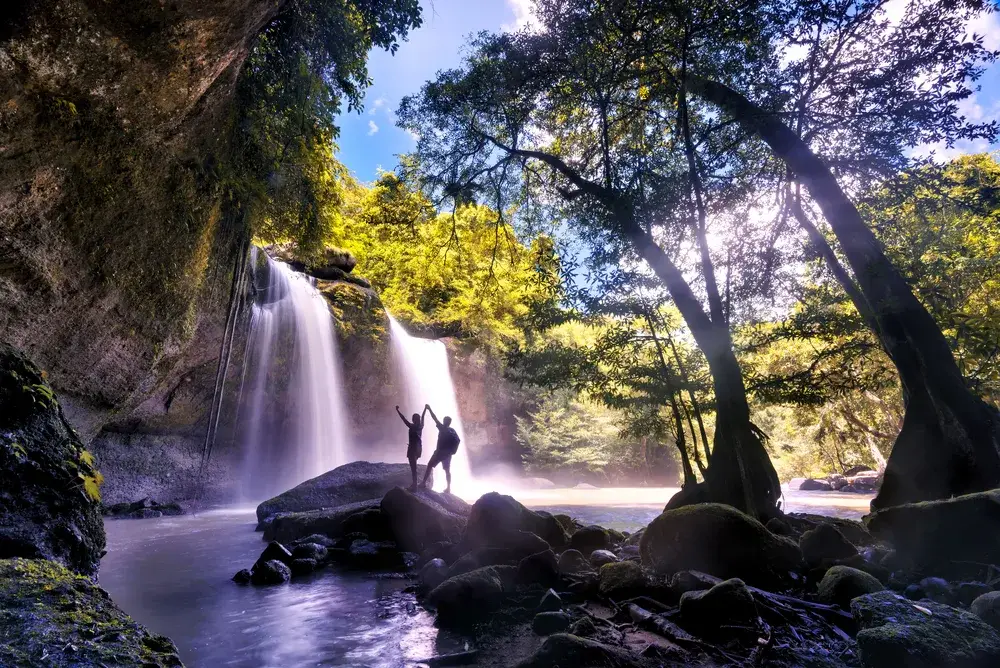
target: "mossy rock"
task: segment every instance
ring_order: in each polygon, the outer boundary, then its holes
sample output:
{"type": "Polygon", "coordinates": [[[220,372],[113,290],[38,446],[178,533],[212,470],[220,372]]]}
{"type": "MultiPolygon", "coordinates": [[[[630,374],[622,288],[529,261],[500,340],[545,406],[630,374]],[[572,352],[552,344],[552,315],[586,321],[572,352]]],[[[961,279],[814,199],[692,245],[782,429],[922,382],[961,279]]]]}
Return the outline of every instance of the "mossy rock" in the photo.
{"type": "Polygon", "coordinates": [[[856,638],[862,665],[866,668],[988,668],[1000,665],[1000,634],[974,614],[941,604],[925,601],[916,604],[887,590],[855,598],[851,603],[851,610],[860,630],[856,638]]]}
{"type": "Polygon", "coordinates": [[[500,607],[504,598],[504,580],[508,578],[507,574],[499,572],[496,567],[489,566],[451,577],[433,589],[428,596],[428,603],[437,608],[439,620],[444,623],[458,625],[477,620],[488,615],[500,607]]]}
{"type": "Polygon", "coordinates": [[[789,539],[772,534],[757,520],[728,505],[713,503],[705,503],[666,510],[646,527],[640,540],[640,554],[644,565],[659,573],[669,575],[682,570],[696,570],[725,579],[738,577],[752,584],[770,584],[798,566],[802,559],[798,545],[789,539]]]}
{"type": "Polygon", "coordinates": [[[599,591],[601,595],[616,601],[634,597],[642,594],[646,587],[647,582],[645,574],[641,566],[633,561],[625,561],[606,564],[601,567],[599,573],[599,591]]]}
{"type": "Polygon", "coordinates": [[[946,572],[959,562],[1000,563],[1000,500],[1000,488],[989,491],[955,497],[947,500],[905,504],[880,510],[866,518],[868,529],[880,539],[888,541],[895,548],[897,560],[904,564],[932,571],[946,572]]]}
{"type": "Polygon", "coordinates": [[[64,417],[60,406],[41,371],[22,354],[8,346],[0,344],[0,553],[6,557],[21,557],[55,560],[87,576],[96,573],[105,542],[99,487],[103,479],[95,469],[93,459],[64,417]]]}
{"type": "Polygon", "coordinates": [[[847,610],[850,606],[850,602],[856,597],[881,591],[885,589],[879,580],[868,573],[848,566],[838,565],[829,569],[824,575],[818,586],[818,595],[820,602],[839,605],[847,610]]]}
{"type": "Polygon", "coordinates": [[[811,565],[817,565],[826,560],[834,560],[847,559],[858,554],[855,546],[849,542],[839,530],[831,524],[823,523],[803,533],[798,542],[804,560],[811,565]]]}
{"type": "Polygon", "coordinates": [[[721,626],[754,628],[758,613],[753,595],[742,580],[734,578],[719,583],[706,590],[688,591],[680,597],[680,613],[686,628],[694,629],[701,635],[710,637],[731,634],[733,630],[720,628],[721,626]]]}
{"type": "Polygon", "coordinates": [[[176,648],[170,640],[150,633],[115,606],[106,592],[89,580],[52,561],[14,558],[0,561],[0,626],[4,640],[0,645],[0,666],[45,666],[57,668],[73,666],[121,666],[182,667],[176,648]]]}
{"type": "Polygon", "coordinates": [[[970,604],[970,611],[975,614],[996,629],[1000,631],[1000,591],[992,591],[979,596],[970,604]]]}

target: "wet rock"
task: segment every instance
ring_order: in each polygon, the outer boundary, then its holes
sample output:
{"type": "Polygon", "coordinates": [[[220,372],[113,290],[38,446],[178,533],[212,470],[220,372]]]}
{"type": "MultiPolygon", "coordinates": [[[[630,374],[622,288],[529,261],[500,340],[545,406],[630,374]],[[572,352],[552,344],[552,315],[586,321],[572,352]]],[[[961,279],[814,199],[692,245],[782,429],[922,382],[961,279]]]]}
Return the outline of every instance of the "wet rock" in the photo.
{"type": "Polygon", "coordinates": [[[100,486],[103,479],[95,467],[93,458],[64,417],[61,407],[41,371],[21,353],[6,345],[0,343],[0,556],[49,559],[61,563],[78,572],[89,575],[96,574],[106,542],[100,504],[100,486]]]}
{"type": "Polygon", "coordinates": [[[426,563],[435,558],[440,558],[449,564],[454,562],[462,556],[461,547],[457,544],[445,541],[429,545],[420,555],[421,563],[426,563]]]}
{"type": "Polygon", "coordinates": [[[593,636],[598,633],[598,629],[590,617],[583,617],[572,624],[569,630],[569,633],[576,636],[585,638],[593,636]]]}
{"type": "Polygon", "coordinates": [[[859,596],[881,591],[885,588],[878,580],[869,574],[854,568],[846,566],[834,566],[827,571],[818,585],[818,599],[824,603],[838,605],[849,610],[851,600],[859,596]]]}
{"type": "Polygon", "coordinates": [[[312,511],[284,513],[273,517],[263,529],[264,539],[269,540],[276,540],[288,543],[312,534],[320,534],[335,538],[351,533],[344,528],[347,521],[357,519],[357,514],[367,510],[379,510],[380,499],[374,499],[366,501],[312,511]]]}
{"type": "Polygon", "coordinates": [[[364,539],[358,539],[353,541],[348,549],[349,564],[354,568],[358,569],[376,571],[399,571],[408,569],[408,565],[395,543],[385,541],[375,542],[364,539]]]}
{"type": "Polygon", "coordinates": [[[857,635],[859,654],[864,668],[986,668],[1000,664],[1000,634],[974,614],[930,601],[914,604],[888,590],[855,598],[851,603],[851,610],[860,630],[857,635]]]}
{"type": "Polygon", "coordinates": [[[343,534],[358,533],[363,534],[373,541],[394,540],[395,536],[390,523],[389,517],[379,508],[366,508],[350,515],[343,520],[340,530],[343,534]]]}
{"type": "Polygon", "coordinates": [[[572,622],[571,616],[565,612],[551,611],[537,613],[533,619],[532,624],[532,630],[538,635],[545,636],[564,631],[569,627],[572,622]]]}
{"type": "Polygon", "coordinates": [[[756,624],[757,612],[753,596],[742,580],[733,578],[722,582],[707,590],[689,591],[680,597],[680,613],[686,629],[693,629],[704,637],[720,637],[732,634],[732,630],[719,628],[723,626],[736,626],[754,628],[756,624]]]}
{"type": "Polygon", "coordinates": [[[560,575],[557,558],[552,550],[545,550],[524,558],[518,563],[517,581],[526,585],[537,584],[548,588],[558,582],[560,575]]]}
{"type": "Polygon", "coordinates": [[[599,582],[598,589],[601,595],[615,601],[620,601],[640,595],[645,589],[647,584],[646,577],[640,565],[632,561],[625,561],[602,566],[599,572],[599,582]]]}
{"type": "Polygon", "coordinates": [[[293,542],[297,545],[300,544],[311,543],[323,546],[329,549],[336,546],[336,540],[321,534],[311,534],[311,535],[298,539],[293,542]]]}
{"type": "Polygon", "coordinates": [[[838,474],[832,474],[826,478],[834,491],[839,491],[848,484],[844,475],[838,474]]]}
{"type": "Polygon", "coordinates": [[[152,634],[118,608],[107,594],[92,581],[52,561],[16,558],[0,561],[0,636],[0,667],[76,668],[104,666],[145,666],[160,668],[183,668],[177,649],[168,638],[152,634]],[[95,641],[94,630],[101,632],[100,641],[95,641]]]}
{"type": "Polygon", "coordinates": [[[596,550],[606,550],[611,546],[611,542],[609,534],[604,528],[594,525],[581,528],[571,535],[569,546],[573,549],[579,550],[583,555],[589,555],[596,550]]]}
{"type": "Polygon", "coordinates": [[[317,562],[315,559],[307,558],[296,558],[288,565],[292,575],[297,576],[305,575],[311,573],[317,569],[317,562]]]}
{"type": "Polygon", "coordinates": [[[275,559],[267,561],[260,561],[254,565],[251,574],[251,583],[255,585],[272,585],[285,583],[291,578],[291,571],[288,565],[275,559]]]}
{"type": "Polygon", "coordinates": [[[277,560],[287,565],[293,560],[292,553],[283,545],[276,541],[271,541],[265,548],[258,558],[257,563],[263,563],[272,560],[277,560]]]}
{"type": "MultiPolygon", "coordinates": [[[[376,506],[384,495],[395,487],[405,487],[411,484],[411,472],[408,464],[393,464],[356,461],[336,468],[326,473],[306,481],[287,491],[260,504],[257,509],[258,522],[278,513],[299,513],[339,507],[374,499],[376,506]]],[[[419,465],[417,474],[422,477],[425,466],[419,465]]]]}
{"type": "Polygon", "coordinates": [[[552,589],[548,589],[542,597],[537,607],[537,610],[542,612],[551,611],[557,611],[562,609],[563,605],[563,600],[556,591],[552,589]]]}
{"type": "Polygon", "coordinates": [[[561,549],[569,542],[565,531],[553,515],[536,513],[528,509],[511,497],[492,492],[482,496],[471,508],[464,541],[471,546],[478,547],[490,546],[507,547],[518,532],[534,534],[542,539],[554,549],[561,549]]]}
{"type": "Polygon", "coordinates": [[[975,599],[970,606],[970,611],[995,629],[1000,630],[1000,591],[994,591],[985,593],[975,599]]]}
{"type": "Polygon", "coordinates": [[[1000,533],[1000,489],[957,497],[947,500],[905,504],[880,510],[868,517],[868,528],[876,536],[891,543],[895,549],[897,562],[918,566],[925,570],[946,573],[957,562],[1000,563],[1000,541],[996,538],[1000,533]]]}
{"type": "Polygon", "coordinates": [[[571,535],[580,528],[580,524],[568,515],[564,514],[555,514],[553,516],[563,528],[567,535],[571,535]]]}
{"type": "Polygon", "coordinates": [[[131,512],[126,516],[130,519],[153,519],[162,517],[162,512],[151,508],[143,508],[131,512]]]}
{"type": "Polygon", "coordinates": [[[559,557],[558,565],[560,572],[569,574],[582,572],[590,570],[590,565],[584,556],[580,551],[573,549],[567,549],[559,557]]]}
{"type": "Polygon", "coordinates": [[[503,601],[504,591],[501,577],[493,567],[485,567],[447,579],[437,587],[431,591],[427,598],[428,603],[437,609],[439,622],[452,625],[462,625],[488,615],[500,607],[503,601]]]}
{"type": "Polygon", "coordinates": [[[594,550],[590,556],[590,562],[591,566],[598,570],[606,564],[613,563],[619,561],[616,555],[608,550],[594,550]]]}
{"type": "Polygon", "coordinates": [[[626,545],[621,548],[621,555],[623,559],[638,559],[640,556],[640,549],[638,545],[626,545]]]}
{"type": "Polygon", "coordinates": [[[508,534],[506,543],[497,547],[503,549],[510,553],[517,560],[552,548],[546,541],[535,534],[522,531],[518,531],[508,534]]]}
{"type": "Polygon", "coordinates": [[[438,557],[427,562],[421,569],[419,575],[419,580],[422,587],[427,590],[432,590],[442,583],[447,579],[448,572],[448,568],[445,562],[438,557]]]}
{"type": "Polygon", "coordinates": [[[291,553],[292,560],[299,559],[310,559],[316,562],[322,562],[326,560],[328,555],[328,549],[322,545],[315,543],[302,543],[295,546],[291,553]]]}
{"type": "Polygon", "coordinates": [[[251,573],[249,569],[242,569],[233,576],[232,581],[241,584],[249,584],[251,581],[251,573]]]}
{"type": "Polygon", "coordinates": [[[563,668],[571,666],[602,668],[635,668],[639,661],[638,657],[625,649],[604,644],[588,639],[563,633],[558,633],[547,637],[535,654],[519,664],[517,668],[563,668]]]}
{"type": "Polygon", "coordinates": [[[681,570],[698,570],[722,578],[739,577],[752,584],[769,584],[797,567],[801,560],[801,554],[797,544],[786,538],[774,535],[759,522],[728,505],[712,503],[705,503],[666,510],[647,527],[640,542],[640,551],[643,564],[662,574],[672,574],[681,570]]]}
{"type": "Polygon", "coordinates": [[[697,571],[686,570],[675,573],[672,578],[669,585],[670,589],[679,597],[685,593],[691,591],[699,591],[709,589],[723,581],[719,578],[697,571]]]}
{"type": "Polygon", "coordinates": [[[860,521],[805,513],[787,513],[782,518],[792,529],[794,535],[800,535],[823,524],[828,524],[834,526],[852,545],[860,547],[865,546],[872,546],[876,541],[864,524],[860,521]]]}
{"type": "Polygon", "coordinates": [[[843,535],[837,528],[830,524],[820,524],[820,525],[802,534],[799,540],[799,545],[804,561],[810,565],[817,565],[826,560],[837,560],[850,558],[858,554],[857,550],[843,535]]]}
{"type": "Polygon", "coordinates": [[[461,540],[467,521],[468,510],[463,514],[454,511],[469,508],[458,498],[425,490],[412,492],[396,487],[386,493],[381,502],[381,511],[387,518],[395,540],[402,548],[419,553],[432,544],[444,541],[455,542],[461,540]],[[463,507],[455,506],[456,502],[461,503],[463,507]]]}
{"type": "Polygon", "coordinates": [[[832,491],[832,486],[827,480],[807,479],[800,484],[798,489],[801,491],[832,491]]]}

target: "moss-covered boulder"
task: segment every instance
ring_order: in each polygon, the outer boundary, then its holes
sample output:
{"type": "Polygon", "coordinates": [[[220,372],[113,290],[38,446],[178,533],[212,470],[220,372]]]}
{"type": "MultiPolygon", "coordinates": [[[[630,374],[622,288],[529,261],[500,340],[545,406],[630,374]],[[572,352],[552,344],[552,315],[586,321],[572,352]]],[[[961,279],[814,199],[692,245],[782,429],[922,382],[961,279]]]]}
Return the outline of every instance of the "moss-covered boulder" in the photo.
{"type": "Polygon", "coordinates": [[[571,548],[576,549],[588,557],[596,550],[605,550],[611,547],[611,539],[608,531],[602,527],[594,525],[582,527],[572,534],[569,544],[571,548]]]}
{"type": "Polygon", "coordinates": [[[94,467],[92,458],[64,417],[61,408],[41,371],[22,354],[8,346],[0,344],[0,557],[22,557],[55,560],[83,574],[95,574],[106,543],[100,505],[101,476],[94,467]]]}
{"type": "Polygon", "coordinates": [[[965,495],[946,500],[905,504],[880,510],[867,518],[868,529],[878,537],[891,543],[896,551],[895,558],[902,563],[928,570],[949,569],[956,562],[969,562],[1000,564],[1000,502],[1000,488],[989,491],[965,495]]]}
{"type": "Polygon", "coordinates": [[[380,499],[370,499],[365,501],[305,512],[295,512],[279,514],[271,517],[264,523],[263,536],[265,540],[274,540],[289,543],[314,534],[319,534],[329,537],[338,537],[350,532],[347,528],[356,529],[351,520],[368,511],[379,511],[380,499]]]}
{"type": "Polygon", "coordinates": [[[641,595],[646,588],[647,583],[645,574],[641,566],[633,561],[625,561],[603,565],[599,570],[599,591],[602,596],[618,601],[641,595]]]}
{"type": "Polygon", "coordinates": [[[1000,630],[1000,591],[992,591],[979,596],[970,604],[970,611],[975,614],[997,630],[1000,630]]]}
{"type": "Polygon", "coordinates": [[[818,597],[821,602],[829,604],[836,604],[846,609],[850,608],[850,601],[859,596],[881,591],[885,588],[875,577],[861,570],[847,566],[838,565],[829,569],[824,575],[818,586],[818,597]]]}
{"type": "Polygon", "coordinates": [[[737,577],[752,584],[766,584],[797,567],[802,558],[798,545],[785,537],[775,536],[756,520],[728,505],[713,503],[705,503],[666,510],[647,526],[640,541],[640,552],[643,564],[662,574],[671,574],[683,570],[697,570],[725,579],[737,577]]]}
{"type": "Polygon", "coordinates": [[[925,601],[916,604],[889,591],[884,591],[855,598],[851,603],[851,610],[860,630],[856,637],[862,665],[866,668],[988,668],[1000,665],[1000,634],[974,614],[941,604],[925,601]]]}
{"type": "Polygon", "coordinates": [[[512,538],[517,536],[519,532],[530,533],[540,537],[555,549],[563,548],[568,542],[567,534],[557,519],[552,515],[533,512],[521,504],[512,497],[492,492],[484,495],[476,501],[470,512],[465,538],[465,542],[472,547],[482,547],[487,546],[506,547],[512,538]]]}
{"type": "Polygon", "coordinates": [[[0,560],[0,661],[0,666],[44,666],[53,668],[91,666],[126,666],[175,667],[183,666],[170,639],[152,634],[116,607],[106,592],[87,578],[73,573],[61,565],[45,560],[16,559],[0,560]]]}

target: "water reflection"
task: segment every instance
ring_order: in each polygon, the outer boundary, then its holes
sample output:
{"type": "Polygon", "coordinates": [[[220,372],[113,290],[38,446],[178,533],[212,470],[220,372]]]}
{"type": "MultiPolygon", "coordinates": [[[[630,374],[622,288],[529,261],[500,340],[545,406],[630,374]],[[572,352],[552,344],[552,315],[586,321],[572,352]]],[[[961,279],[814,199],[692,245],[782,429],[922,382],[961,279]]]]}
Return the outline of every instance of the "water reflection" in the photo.
{"type": "Polygon", "coordinates": [[[258,588],[236,585],[228,580],[238,569],[250,566],[263,547],[259,534],[253,532],[253,511],[215,511],[192,516],[140,521],[108,521],[107,526],[109,552],[102,562],[101,583],[125,611],[154,631],[173,638],[188,666],[276,667],[305,666],[408,666],[435,655],[462,650],[464,642],[438,634],[431,615],[415,604],[413,596],[402,591],[409,581],[371,578],[325,570],[283,586],[258,588]]]}

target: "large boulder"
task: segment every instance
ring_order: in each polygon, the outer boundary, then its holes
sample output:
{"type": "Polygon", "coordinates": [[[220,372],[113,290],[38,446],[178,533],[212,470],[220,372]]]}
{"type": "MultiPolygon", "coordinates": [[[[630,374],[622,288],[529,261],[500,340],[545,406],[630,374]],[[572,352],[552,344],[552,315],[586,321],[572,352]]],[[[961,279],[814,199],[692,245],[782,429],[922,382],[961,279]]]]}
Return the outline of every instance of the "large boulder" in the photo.
{"type": "Polygon", "coordinates": [[[387,518],[396,543],[404,550],[420,552],[432,544],[440,542],[456,542],[460,540],[464,532],[470,507],[456,497],[425,490],[410,492],[399,487],[394,487],[381,500],[381,511],[387,518]]]}
{"type": "Polygon", "coordinates": [[[471,507],[464,541],[472,547],[493,546],[504,547],[517,532],[533,533],[547,542],[549,546],[557,550],[565,546],[568,542],[566,531],[554,516],[532,512],[512,497],[492,492],[484,495],[471,507]]]}
{"type": "Polygon", "coordinates": [[[752,584],[768,584],[797,567],[802,558],[798,545],[789,539],[770,533],[761,523],[728,505],[713,503],[705,503],[666,510],[648,525],[640,542],[640,553],[643,564],[662,574],[669,575],[682,570],[697,570],[725,579],[738,577],[752,584]]]}
{"type": "MultiPolygon", "coordinates": [[[[287,491],[260,504],[257,509],[258,522],[279,513],[304,512],[337,507],[373,499],[380,499],[393,487],[406,487],[412,483],[411,471],[408,464],[394,464],[357,461],[336,468],[326,473],[306,481],[287,491]]],[[[425,466],[418,466],[418,475],[422,477],[425,466]]]]}
{"type": "Polygon", "coordinates": [[[427,598],[428,603],[437,609],[439,620],[446,624],[459,624],[476,620],[488,615],[501,606],[504,596],[503,579],[495,567],[484,567],[449,578],[432,590],[427,598]]]}
{"type": "Polygon", "coordinates": [[[1000,591],[992,591],[979,596],[970,604],[970,611],[994,628],[1000,631],[1000,591]]]}
{"type": "Polygon", "coordinates": [[[988,668],[1000,665],[1000,634],[974,614],[941,604],[925,601],[915,604],[889,591],[884,591],[855,598],[851,604],[852,613],[859,627],[857,642],[862,665],[866,668],[988,668]]]}
{"type": "Polygon", "coordinates": [[[251,570],[251,583],[255,585],[267,585],[282,584],[286,582],[290,579],[292,574],[290,567],[277,559],[265,561],[258,561],[251,570]]]}
{"type": "Polygon", "coordinates": [[[121,611],[104,591],[87,578],[76,574],[53,561],[16,559],[0,560],[0,624],[3,640],[0,644],[0,666],[42,666],[61,668],[85,666],[146,666],[162,668],[183,668],[176,647],[165,637],[152,634],[121,611]]]}
{"type": "Polygon", "coordinates": [[[832,491],[833,488],[830,482],[825,480],[813,479],[806,479],[799,485],[798,489],[801,491],[832,491]]]}
{"type": "Polygon", "coordinates": [[[885,590],[880,581],[868,573],[848,566],[838,565],[831,568],[825,573],[818,586],[818,599],[824,603],[838,605],[846,609],[850,607],[850,602],[856,597],[885,590]]]}
{"type": "Polygon", "coordinates": [[[281,514],[270,517],[264,527],[263,536],[265,540],[275,540],[283,542],[292,542],[316,533],[329,537],[338,537],[350,532],[347,527],[350,521],[366,511],[380,511],[380,500],[376,499],[367,500],[335,507],[304,512],[281,514]]]}
{"type": "Polygon", "coordinates": [[[592,525],[581,528],[573,533],[570,539],[570,547],[578,550],[586,556],[588,556],[596,550],[606,550],[611,546],[611,542],[609,532],[600,526],[592,525]]]}
{"type": "Polygon", "coordinates": [[[899,561],[925,570],[948,569],[956,562],[973,562],[991,564],[1000,564],[1000,502],[1000,488],[989,491],[961,496],[946,500],[905,504],[880,510],[867,518],[868,529],[878,537],[891,543],[896,551],[895,557],[899,561]]]}
{"type": "Polygon", "coordinates": [[[103,479],[94,467],[93,459],[67,421],[43,373],[22,354],[0,343],[0,558],[22,557],[53,560],[83,574],[95,575],[106,543],[100,504],[100,485],[103,479]]]}
{"type": "Polygon", "coordinates": [[[601,567],[599,573],[599,591],[601,595],[616,601],[620,601],[641,595],[647,586],[646,578],[641,566],[633,561],[624,561],[616,563],[607,564],[601,567]]]}

